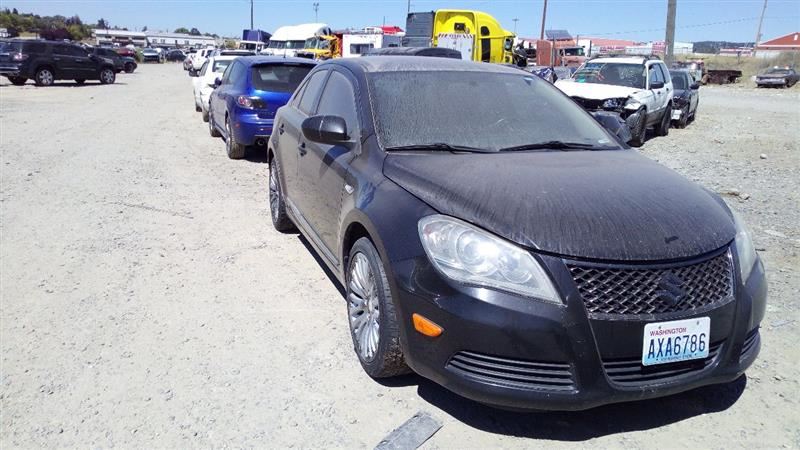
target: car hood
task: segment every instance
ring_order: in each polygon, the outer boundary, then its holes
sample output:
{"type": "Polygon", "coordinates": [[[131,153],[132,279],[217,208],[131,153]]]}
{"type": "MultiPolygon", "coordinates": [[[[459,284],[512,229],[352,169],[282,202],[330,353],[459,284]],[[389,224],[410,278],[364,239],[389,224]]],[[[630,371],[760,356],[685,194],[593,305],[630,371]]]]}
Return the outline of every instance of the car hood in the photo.
{"type": "Polygon", "coordinates": [[[721,248],[734,239],[735,229],[728,209],[720,198],[669,169],[631,150],[614,151],[526,152],[491,154],[389,154],[384,161],[384,172],[387,177],[441,213],[465,220],[525,247],[560,255],[591,259],[623,261],[656,261],[693,257],[721,248]]]}
{"type": "Polygon", "coordinates": [[[607,84],[587,83],[581,83],[570,80],[557,80],[555,86],[570,97],[578,97],[596,100],[603,100],[611,98],[626,98],[641,91],[642,89],[607,84]]]}

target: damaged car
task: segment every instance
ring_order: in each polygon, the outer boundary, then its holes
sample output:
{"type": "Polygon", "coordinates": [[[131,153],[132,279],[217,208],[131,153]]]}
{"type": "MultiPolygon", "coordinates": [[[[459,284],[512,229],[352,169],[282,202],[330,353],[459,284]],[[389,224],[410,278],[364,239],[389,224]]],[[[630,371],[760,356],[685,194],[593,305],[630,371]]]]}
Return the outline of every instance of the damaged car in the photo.
{"type": "Polygon", "coordinates": [[[672,120],[678,128],[685,128],[690,121],[694,121],[699,103],[699,90],[700,86],[689,71],[685,70],[671,70],[670,75],[672,79],[674,90],[673,101],[672,120]]]}
{"type": "Polygon", "coordinates": [[[644,144],[647,129],[653,127],[657,136],[666,136],[669,131],[672,114],[672,82],[666,65],[655,56],[644,57],[638,56],[619,55],[595,58],[586,62],[569,78],[556,81],[555,85],[587,111],[610,111],[618,113],[629,127],[631,136],[630,145],[637,147],[644,144]]]}
{"type": "Polygon", "coordinates": [[[268,147],[270,209],[273,226],[281,232],[299,230],[343,292],[342,321],[348,323],[354,352],[366,373],[375,378],[393,377],[413,371],[467,398],[508,409],[585,409],[604,404],[654,398],[737,379],[756,360],[760,347],[759,325],[765,314],[767,287],[764,269],[744,224],[717,195],[621,143],[586,112],[546,81],[516,68],[445,58],[373,56],[329,60],[313,68],[276,115],[268,147]]]}

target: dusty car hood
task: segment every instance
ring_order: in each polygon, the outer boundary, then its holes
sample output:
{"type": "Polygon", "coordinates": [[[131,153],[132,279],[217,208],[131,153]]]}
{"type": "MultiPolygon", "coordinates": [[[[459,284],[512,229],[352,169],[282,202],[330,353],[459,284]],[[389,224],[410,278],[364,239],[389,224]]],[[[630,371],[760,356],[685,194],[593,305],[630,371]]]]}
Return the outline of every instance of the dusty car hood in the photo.
{"type": "Polygon", "coordinates": [[[631,150],[600,151],[481,154],[389,154],[384,161],[384,172],[387,177],[441,213],[465,220],[526,247],[557,254],[583,258],[624,261],[655,261],[696,256],[722,247],[734,239],[735,229],[727,209],[722,200],[671,170],[631,150]]]}
{"type": "Polygon", "coordinates": [[[555,86],[570,97],[579,97],[588,99],[601,100],[612,98],[625,98],[642,90],[640,89],[614,85],[590,83],[580,83],[569,80],[557,80],[555,86]]]}

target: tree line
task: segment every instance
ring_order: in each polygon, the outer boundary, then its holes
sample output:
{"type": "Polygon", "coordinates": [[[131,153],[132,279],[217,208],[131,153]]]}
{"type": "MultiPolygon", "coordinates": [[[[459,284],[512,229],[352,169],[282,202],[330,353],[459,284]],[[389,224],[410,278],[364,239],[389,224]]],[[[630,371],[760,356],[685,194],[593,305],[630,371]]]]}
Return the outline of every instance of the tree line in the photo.
{"type": "MultiPolygon", "coordinates": [[[[23,33],[37,33],[41,38],[55,40],[69,40],[78,41],[90,38],[94,29],[108,29],[128,31],[126,27],[113,26],[103,18],[98,19],[96,23],[90,24],[84,23],[78,15],[67,17],[59,15],[49,16],[42,16],[30,13],[19,13],[17,9],[3,8],[0,12],[0,28],[6,28],[10,37],[16,37],[23,33]]],[[[196,28],[188,29],[184,27],[176,28],[175,33],[183,33],[198,36],[208,36],[218,38],[218,34],[202,33],[196,28]]],[[[147,31],[146,25],[141,31],[147,31]]]]}

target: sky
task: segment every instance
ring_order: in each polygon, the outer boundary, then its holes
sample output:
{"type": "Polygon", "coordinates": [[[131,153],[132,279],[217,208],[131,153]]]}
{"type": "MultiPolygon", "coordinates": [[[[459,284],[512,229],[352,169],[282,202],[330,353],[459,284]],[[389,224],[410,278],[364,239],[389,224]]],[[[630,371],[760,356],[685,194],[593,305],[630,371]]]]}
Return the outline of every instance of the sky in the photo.
{"type": "MultiPolygon", "coordinates": [[[[84,22],[94,23],[100,18],[106,19],[110,24],[131,29],[169,30],[184,27],[231,37],[241,36],[241,30],[250,25],[250,0],[0,0],[0,7],[43,15],[79,15],[84,22]]],[[[548,0],[546,29],[566,29],[573,35],[626,39],[638,41],[664,40],[667,0],[548,0]]],[[[280,26],[315,21],[314,2],[319,4],[318,21],[328,23],[333,29],[352,28],[385,24],[404,27],[408,0],[254,0],[254,27],[271,32],[280,26]]],[[[753,41],[764,0],[677,0],[676,41],[689,42],[706,40],[753,41]]],[[[411,11],[429,11],[439,9],[473,9],[487,12],[499,20],[503,27],[525,37],[538,37],[541,24],[543,0],[502,0],[480,1],[459,0],[439,1],[411,0],[411,11]]],[[[762,28],[762,41],[800,30],[800,0],[769,0],[762,28]]]]}

